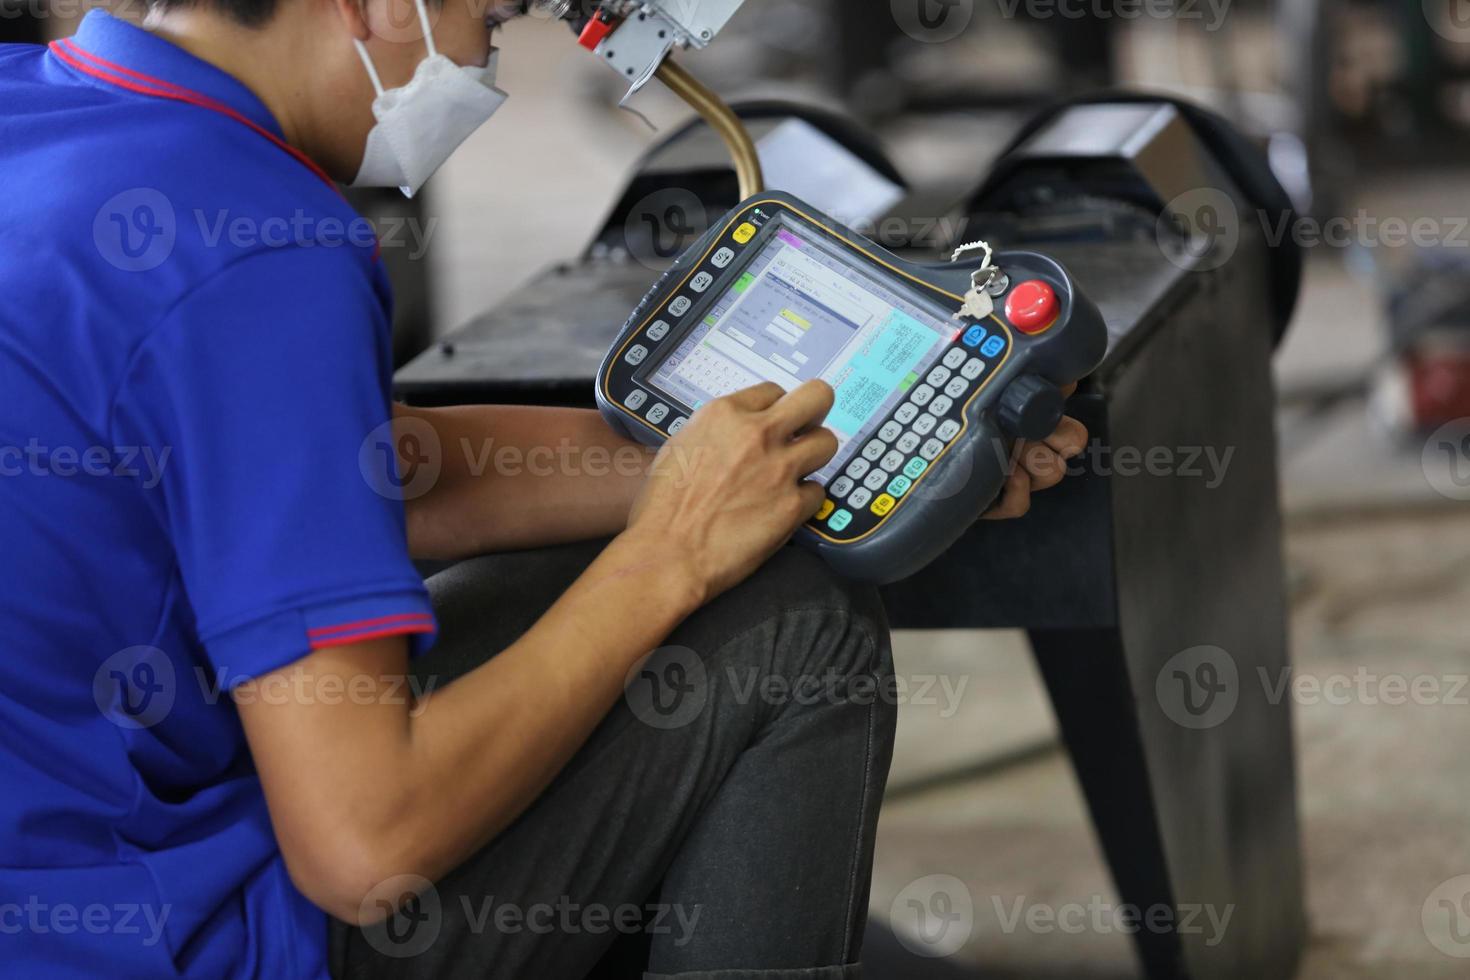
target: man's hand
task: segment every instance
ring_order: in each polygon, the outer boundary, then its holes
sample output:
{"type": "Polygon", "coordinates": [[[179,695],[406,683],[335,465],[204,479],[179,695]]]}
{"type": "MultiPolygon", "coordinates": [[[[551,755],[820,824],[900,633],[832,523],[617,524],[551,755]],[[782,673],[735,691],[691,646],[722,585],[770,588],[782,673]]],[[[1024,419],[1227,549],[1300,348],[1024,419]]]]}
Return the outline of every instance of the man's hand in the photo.
{"type": "Polygon", "coordinates": [[[660,542],[673,558],[687,563],[694,581],[709,599],[749,576],[817,511],[825,496],[823,487],[804,478],[830,461],[839,446],[834,434],[818,426],[832,408],[835,393],[825,382],[811,381],[786,394],[778,384],[768,382],[714,401],[702,408],[658,454],[643,492],[634,505],[627,535],[660,542]]]}
{"type": "MultiPolygon", "coordinates": [[[[1042,442],[1018,441],[1013,449],[1013,465],[998,501],[982,516],[982,520],[1002,520],[1023,517],[1029,510],[1031,493],[1052,488],[1065,476],[1068,461],[1081,453],[1087,444],[1088,432],[1082,423],[1071,417],[1064,417],[1054,432],[1042,442]]],[[[1062,390],[1068,398],[1077,389],[1075,383],[1062,390]]]]}

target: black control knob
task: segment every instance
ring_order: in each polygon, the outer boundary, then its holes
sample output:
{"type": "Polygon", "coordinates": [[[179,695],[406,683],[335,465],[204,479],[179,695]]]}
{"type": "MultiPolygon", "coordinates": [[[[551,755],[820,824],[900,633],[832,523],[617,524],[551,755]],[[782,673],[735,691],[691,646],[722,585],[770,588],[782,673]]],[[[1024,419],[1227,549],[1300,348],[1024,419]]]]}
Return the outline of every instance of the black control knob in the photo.
{"type": "Polygon", "coordinates": [[[1011,383],[1002,395],[997,408],[997,418],[1003,430],[1013,437],[1031,440],[1040,440],[1052,434],[1063,417],[1066,399],[1059,389],[1041,377],[1034,375],[1023,375],[1011,383]]]}

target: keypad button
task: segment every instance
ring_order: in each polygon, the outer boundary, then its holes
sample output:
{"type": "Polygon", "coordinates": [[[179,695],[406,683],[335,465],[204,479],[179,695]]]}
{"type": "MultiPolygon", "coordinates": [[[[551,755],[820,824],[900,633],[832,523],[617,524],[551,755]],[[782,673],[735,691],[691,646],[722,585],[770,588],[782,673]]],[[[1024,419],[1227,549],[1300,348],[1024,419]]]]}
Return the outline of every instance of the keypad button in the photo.
{"type": "Polygon", "coordinates": [[[889,421],[879,430],[878,437],[886,442],[891,442],[899,437],[903,431],[903,425],[896,421],[889,421]]]}
{"type": "Polygon", "coordinates": [[[966,379],[973,380],[979,377],[985,370],[985,362],[979,358],[972,358],[964,364],[960,371],[961,376],[966,379]]]}
{"type": "Polygon", "coordinates": [[[962,340],[963,344],[968,347],[977,347],[984,341],[987,335],[986,329],[983,326],[975,325],[968,328],[963,335],[962,340]]]}
{"type": "Polygon", "coordinates": [[[920,448],[920,455],[925,459],[931,461],[938,457],[944,450],[945,446],[944,443],[937,439],[930,439],[920,448]]]}
{"type": "Polygon", "coordinates": [[[646,417],[649,422],[656,424],[661,423],[668,415],[670,410],[668,406],[662,403],[655,403],[648,411],[646,417]]]}
{"type": "Polygon", "coordinates": [[[951,376],[951,370],[941,365],[936,367],[927,375],[926,382],[936,388],[942,386],[951,376]]]}
{"type": "Polygon", "coordinates": [[[640,390],[635,390],[628,395],[624,403],[626,407],[634,411],[639,410],[647,402],[648,396],[647,392],[640,390]]]}
{"type": "Polygon", "coordinates": [[[987,357],[993,357],[1000,353],[1005,347],[1005,342],[1003,338],[999,336],[992,336],[981,346],[980,350],[983,355],[987,357]]]}
{"type": "Polygon", "coordinates": [[[903,452],[894,450],[884,456],[879,465],[884,469],[890,471],[897,470],[903,463],[905,456],[903,452]]]}
{"type": "Polygon", "coordinates": [[[969,382],[965,379],[961,377],[956,377],[949,382],[945,388],[945,395],[951,398],[958,398],[964,395],[969,387],[969,382]]]}
{"type": "Polygon", "coordinates": [[[850,462],[845,471],[847,475],[855,480],[863,477],[869,469],[871,464],[868,460],[861,458],[856,458],[850,462]]]}
{"type": "Polygon", "coordinates": [[[887,493],[896,498],[902,497],[912,486],[912,479],[902,475],[897,475],[892,480],[887,488],[887,493]]]}
{"type": "Polygon", "coordinates": [[[935,393],[934,389],[926,384],[920,384],[914,388],[909,397],[912,403],[921,407],[925,405],[934,397],[935,393]]]}
{"type": "Polygon", "coordinates": [[[955,420],[947,420],[940,425],[935,434],[937,438],[945,442],[952,440],[961,431],[961,423],[955,420]]]}
{"type": "Polygon", "coordinates": [[[854,490],[847,500],[848,505],[853,508],[858,509],[865,507],[872,497],[872,491],[864,488],[859,488],[854,490]]]}
{"type": "Polygon", "coordinates": [[[733,250],[727,247],[723,247],[714,253],[711,259],[711,263],[715,268],[722,269],[726,268],[734,258],[735,254],[733,250]]]}
{"type": "Polygon", "coordinates": [[[681,416],[673,420],[668,427],[670,434],[677,434],[688,423],[688,418],[681,416]]]}
{"type": "Polygon", "coordinates": [[[911,422],[919,414],[919,406],[909,402],[905,402],[904,404],[900,405],[895,414],[895,420],[902,424],[906,425],[911,422]]]}
{"type": "Polygon", "coordinates": [[[833,496],[839,499],[845,498],[852,490],[854,486],[854,482],[852,478],[845,476],[840,476],[830,484],[829,491],[833,496]]]}
{"type": "Polygon", "coordinates": [[[879,439],[875,439],[868,442],[862,451],[862,456],[867,460],[875,462],[882,457],[888,448],[885,442],[879,439]]]}
{"type": "Polygon", "coordinates": [[[837,509],[828,519],[828,525],[833,531],[840,532],[843,530],[851,523],[853,516],[851,512],[845,509],[837,509]]]}
{"type": "Polygon", "coordinates": [[[640,344],[634,344],[627,352],[625,356],[626,362],[635,366],[641,364],[646,358],[648,354],[648,349],[644,346],[640,344]]]}
{"type": "Polygon", "coordinates": [[[734,232],[732,236],[735,242],[742,245],[747,243],[755,236],[757,229],[755,225],[748,222],[740,225],[734,232]]]}
{"type": "Polygon", "coordinates": [[[943,360],[943,364],[950,369],[958,369],[965,363],[968,355],[962,348],[952,348],[945,356],[943,360]]]}
{"type": "Polygon", "coordinates": [[[863,482],[864,485],[867,489],[875,491],[881,489],[888,481],[889,477],[889,473],[881,469],[874,469],[867,474],[863,482]]]}
{"type": "Polygon", "coordinates": [[[678,296],[669,304],[669,313],[675,317],[679,317],[688,312],[692,305],[692,301],[687,297],[683,296],[678,296]]]}
{"type": "Polygon", "coordinates": [[[929,412],[936,417],[941,417],[948,413],[953,404],[952,399],[945,395],[941,395],[933,400],[929,407],[929,412]]]}
{"type": "Polygon", "coordinates": [[[938,421],[935,416],[926,414],[915,421],[913,425],[913,431],[922,436],[928,435],[935,427],[938,421]]]}
{"type": "Polygon", "coordinates": [[[913,432],[906,432],[895,444],[897,449],[904,454],[910,454],[918,447],[922,439],[920,434],[913,432]]]}
{"type": "Polygon", "coordinates": [[[819,521],[824,520],[828,517],[835,511],[836,507],[835,503],[830,499],[825,499],[814,518],[819,521]]]}
{"type": "Polygon", "coordinates": [[[670,327],[669,322],[662,320],[657,320],[647,330],[648,339],[655,342],[660,341],[668,334],[670,327]]]}
{"type": "Polygon", "coordinates": [[[896,499],[888,494],[884,493],[879,495],[872,503],[871,508],[872,513],[880,517],[885,516],[893,510],[897,503],[896,499]]]}
{"type": "Polygon", "coordinates": [[[922,458],[916,457],[909,460],[904,469],[903,474],[911,479],[917,480],[928,468],[928,461],[922,458]]]}
{"type": "Polygon", "coordinates": [[[697,293],[704,293],[713,282],[713,276],[706,272],[700,272],[694,276],[690,283],[690,288],[697,293]]]}

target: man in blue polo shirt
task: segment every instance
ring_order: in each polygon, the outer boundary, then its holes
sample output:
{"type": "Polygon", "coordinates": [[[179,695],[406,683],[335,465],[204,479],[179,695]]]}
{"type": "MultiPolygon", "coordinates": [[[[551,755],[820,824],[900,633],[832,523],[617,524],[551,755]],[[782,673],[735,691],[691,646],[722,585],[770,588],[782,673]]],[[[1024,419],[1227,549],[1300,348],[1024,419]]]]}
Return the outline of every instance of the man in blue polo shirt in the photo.
{"type": "MultiPolygon", "coordinates": [[[[638,967],[675,976],[748,969],[768,976],[847,977],[858,957],[873,834],[892,735],[891,701],[835,698],[811,706],[756,703],[712,669],[714,661],[794,683],[810,675],[882,681],[889,669],[881,609],[870,592],[836,584],[810,556],[780,546],[821,501],[821,488],[802,480],[835,452],[826,386],[751,389],[706,407],[656,463],[585,412],[498,408],[414,411],[390,405],[389,294],[372,232],[339,195],[336,182],[417,189],[505,97],[494,85],[493,16],[474,5],[378,0],[165,0],[143,29],[94,11],[74,37],[47,47],[0,46],[0,522],[0,634],[0,964],[19,976],[583,976],[629,932],[651,935],[638,967]],[[436,617],[411,560],[520,551],[492,561],[505,593],[467,638],[408,665],[435,641],[436,617]],[[710,666],[696,714],[675,725],[623,697],[625,680],[652,649],[710,666]],[[481,453],[424,452],[424,446],[569,450],[586,465],[530,475],[474,466],[481,453]],[[409,909],[433,934],[392,926],[409,909]],[[612,537],[606,546],[552,547],[612,537]]],[[[1016,470],[996,517],[1023,512],[1028,492],[1054,483],[1086,434],[1070,420],[1016,470]]]]}

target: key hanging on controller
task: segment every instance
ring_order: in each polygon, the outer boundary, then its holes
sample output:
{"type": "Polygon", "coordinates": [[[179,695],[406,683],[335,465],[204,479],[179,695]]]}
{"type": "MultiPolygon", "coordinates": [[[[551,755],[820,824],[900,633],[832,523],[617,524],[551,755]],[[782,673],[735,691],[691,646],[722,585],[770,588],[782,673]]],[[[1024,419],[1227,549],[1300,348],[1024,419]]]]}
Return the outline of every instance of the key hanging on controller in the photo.
{"type": "Polygon", "coordinates": [[[963,304],[953,318],[958,320],[971,319],[978,321],[990,316],[994,309],[994,295],[1004,291],[1008,284],[1008,278],[1005,273],[992,263],[994,249],[983,239],[958,247],[951,256],[951,263],[956,262],[969,253],[983,249],[984,255],[981,264],[971,275],[971,287],[966,293],[963,304]]]}

